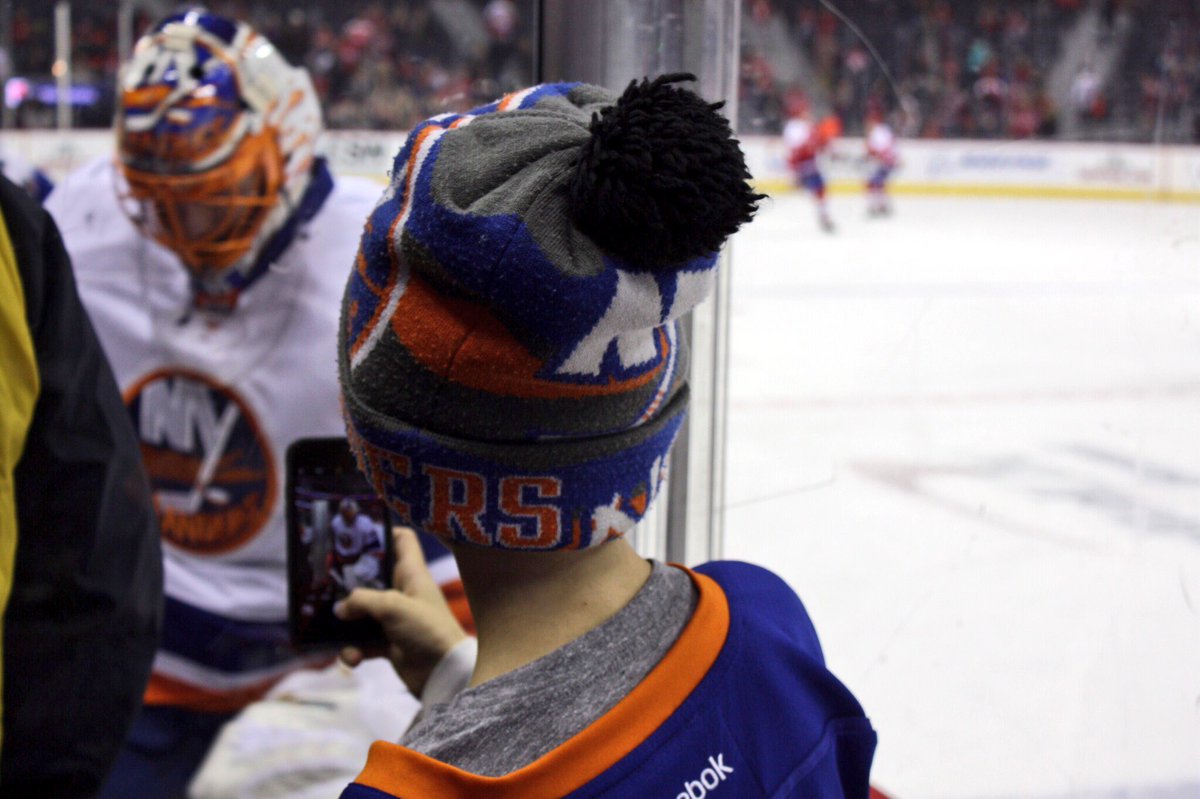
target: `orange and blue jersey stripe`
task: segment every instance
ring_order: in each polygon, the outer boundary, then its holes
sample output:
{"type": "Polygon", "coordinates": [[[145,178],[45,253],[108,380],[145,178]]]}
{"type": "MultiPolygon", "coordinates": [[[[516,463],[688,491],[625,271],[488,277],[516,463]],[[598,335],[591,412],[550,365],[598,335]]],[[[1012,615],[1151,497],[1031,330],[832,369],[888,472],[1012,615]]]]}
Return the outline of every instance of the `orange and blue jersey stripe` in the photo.
{"type": "Polygon", "coordinates": [[[727,796],[742,799],[869,796],[868,778],[876,739],[861,705],[825,667],[817,636],[799,599],[779,578],[761,568],[740,562],[707,563],[690,573],[699,593],[693,616],[665,657],[630,694],[576,735],[533,762],[504,776],[488,777],[468,773],[396,744],[376,741],[357,780],[343,791],[341,799],[466,799],[483,796],[511,799],[615,799],[634,796],[727,796]]]}

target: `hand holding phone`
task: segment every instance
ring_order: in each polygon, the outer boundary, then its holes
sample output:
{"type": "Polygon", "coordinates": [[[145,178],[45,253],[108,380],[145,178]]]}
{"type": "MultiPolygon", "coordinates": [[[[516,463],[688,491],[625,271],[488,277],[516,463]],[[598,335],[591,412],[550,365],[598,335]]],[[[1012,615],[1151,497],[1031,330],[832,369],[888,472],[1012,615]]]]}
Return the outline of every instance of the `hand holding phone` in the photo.
{"type": "Polygon", "coordinates": [[[332,608],[357,588],[383,589],[391,586],[394,563],[393,519],[386,505],[359,472],[345,438],[308,438],[295,441],[288,449],[286,497],[290,635],[293,646],[301,650],[338,648],[345,645],[383,646],[386,642],[381,626],[369,617],[344,622],[335,615],[332,608]]]}
{"type": "MultiPolygon", "coordinates": [[[[335,611],[338,618],[348,621],[371,617],[381,625],[388,643],[386,653],[399,676],[413,694],[419,697],[432,670],[450,650],[467,636],[451,609],[442,591],[430,574],[416,533],[408,528],[396,527],[394,531],[396,559],[393,588],[389,590],[356,589],[337,605],[335,611]]],[[[343,660],[350,665],[357,665],[364,653],[355,648],[343,649],[343,660]]]]}

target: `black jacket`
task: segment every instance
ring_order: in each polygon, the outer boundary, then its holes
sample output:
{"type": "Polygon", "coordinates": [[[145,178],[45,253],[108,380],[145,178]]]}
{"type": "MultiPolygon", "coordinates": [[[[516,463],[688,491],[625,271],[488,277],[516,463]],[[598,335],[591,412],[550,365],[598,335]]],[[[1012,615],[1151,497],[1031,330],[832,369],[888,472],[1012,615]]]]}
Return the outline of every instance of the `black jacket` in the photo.
{"type": "Polygon", "coordinates": [[[158,640],[162,602],[162,561],[157,525],[132,423],[99,342],[78,297],[69,259],[50,215],[11,182],[0,177],[0,215],[10,234],[25,295],[25,308],[42,386],[14,477],[18,538],[12,591],[5,611],[3,645],[3,738],[0,747],[0,796],[88,797],[99,789],[138,710],[158,640]]]}

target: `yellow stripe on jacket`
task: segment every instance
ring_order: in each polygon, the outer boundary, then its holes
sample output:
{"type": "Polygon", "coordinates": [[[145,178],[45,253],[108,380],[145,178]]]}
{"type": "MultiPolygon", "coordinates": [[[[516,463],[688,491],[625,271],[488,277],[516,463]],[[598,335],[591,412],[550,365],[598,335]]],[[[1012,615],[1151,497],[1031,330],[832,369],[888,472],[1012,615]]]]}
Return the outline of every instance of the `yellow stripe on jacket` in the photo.
{"type": "Polygon", "coordinates": [[[4,662],[2,645],[3,639],[3,612],[6,608],[13,581],[15,555],[18,535],[13,474],[22,453],[39,391],[39,379],[31,335],[28,328],[23,287],[7,225],[0,213],[0,665],[4,662]]]}

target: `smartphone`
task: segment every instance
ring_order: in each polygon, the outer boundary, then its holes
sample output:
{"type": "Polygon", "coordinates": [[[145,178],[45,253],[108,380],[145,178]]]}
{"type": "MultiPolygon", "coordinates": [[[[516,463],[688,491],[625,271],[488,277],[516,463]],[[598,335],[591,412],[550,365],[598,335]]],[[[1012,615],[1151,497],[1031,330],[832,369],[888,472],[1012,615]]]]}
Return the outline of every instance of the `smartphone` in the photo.
{"type": "Polygon", "coordinates": [[[358,470],[346,438],[306,438],[293,441],[286,453],[286,503],[289,628],[292,645],[298,650],[333,649],[346,645],[366,646],[386,644],[381,627],[372,618],[347,622],[338,619],[333,612],[334,605],[356,587],[390,588],[395,559],[391,530],[394,523],[390,510],[358,470]]]}

